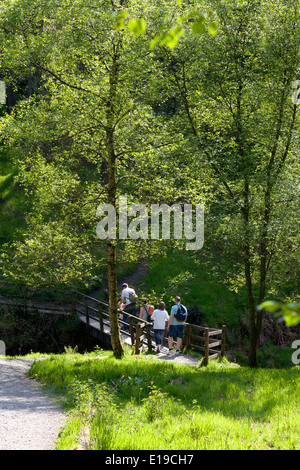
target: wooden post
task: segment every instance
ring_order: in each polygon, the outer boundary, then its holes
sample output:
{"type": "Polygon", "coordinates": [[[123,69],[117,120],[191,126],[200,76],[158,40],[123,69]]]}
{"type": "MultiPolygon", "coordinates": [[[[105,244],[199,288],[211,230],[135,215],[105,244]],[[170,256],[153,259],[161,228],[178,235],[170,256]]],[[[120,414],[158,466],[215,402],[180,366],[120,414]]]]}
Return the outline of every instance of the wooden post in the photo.
{"type": "Polygon", "coordinates": [[[147,324],[146,326],[147,338],[148,346],[148,350],[152,351],[152,346],[151,335],[150,324],[147,324]]]}
{"type": "Polygon", "coordinates": [[[185,344],[188,351],[191,347],[191,337],[192,325],[190,324],[186,324],[185,327],[185,344]]]}
{"type": "Polygon", "coordinates": [[[209,359],[209,328],[205,328],[205,352],[204,365],[208,365],[209,359]]]}
{"type": "Polygon", "coordinates": [[[136,328],[136,335],[135,352],[137,354],[139,354],[140,350],[140,338],[142,329],[141,328],[139,323],[137,323],[136,328]]]}
{"type": "Polygon", "coordinates": [[[24,308],[24,314],[26,313],[27,309],[27,289],[25,286],[23,292],[24,308]]]}
{"type": "Polygon", "coordinates": [[[103,323],[102,305],[100,303],[98,308],[99,312],[99,319],[100,329],[103,334],[103,332],[104,328],[103,323]]]}
{"type": "Polygon", "coordinates": [[[164,333],[162,346],[166,345],[164,346],[168,347],[168,333],[167,324],[168,324],[166,321],[165,329],[164,333]]]}
{"type": "Polygon", "coordinates": [[[74,315],[75,315],[76,311],[75,302],[75,293],[76,292],[72,291],[71,296],[71,314],[74,315]]]}
{"type": "Polygon", "coordinates": [[[222,328],[222,335],[221,352],[221,357],[224,357],[225,355],[225,351],[226,335],[226,325],[223,325],[222,328]]]}
{"type": "Polygon", "coordinates": [[[90,330],[89,316],[88,311],[88,304],[86,296],[84,298],[85,313],[86,319],[87,331],[89,334],[90,330]]]}
{"type": "Polygon", "coordinates": [[[131,343],[132,347],[134,343],[134,333],[133,322],[133,318],[130,316],[128,316],[129,327],[131,338],[131,343]]]}

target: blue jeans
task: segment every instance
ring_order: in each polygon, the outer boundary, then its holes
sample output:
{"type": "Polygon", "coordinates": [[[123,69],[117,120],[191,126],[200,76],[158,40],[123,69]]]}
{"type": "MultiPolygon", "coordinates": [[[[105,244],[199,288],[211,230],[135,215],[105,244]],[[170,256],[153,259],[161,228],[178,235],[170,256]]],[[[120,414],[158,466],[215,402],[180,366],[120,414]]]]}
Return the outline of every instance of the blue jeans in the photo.
{"type": "Polygon", "coordinates": [[[164,332],[166,330],[162,329],[163,330],[159,329],[153,329],[154,332],[156,345],[161,345],[162,343],[164,332]]]}
{"type": "MultiPolygon", "coordinates": [[[[135,305],[133,304],[128,304],[124,309],[126,312],[123,311],[123,321],[127,324],[129,323],[128,318],[129,317],[125,314],[128,313],[134,315],[135,315],[135,305]]],[[[127,325],[123,325],[122,329],[125,331],[129,331],[129,327],[127,325]]]]}

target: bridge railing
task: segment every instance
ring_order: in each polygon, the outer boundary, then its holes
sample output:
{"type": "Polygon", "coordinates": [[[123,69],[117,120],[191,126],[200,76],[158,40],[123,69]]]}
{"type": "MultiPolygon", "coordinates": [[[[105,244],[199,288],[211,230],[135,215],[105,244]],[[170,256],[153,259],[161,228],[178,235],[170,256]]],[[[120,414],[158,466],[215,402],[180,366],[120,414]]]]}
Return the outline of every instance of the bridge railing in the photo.
{"type": "MultiPolygon", "coordinates": [[[[186,346],[188,350],[192,349],[204,353],[204,364],[207,365],[209,360],[225,356],[226,328],[224,324],[221,329],[202,326],[185,323],[185,327],[183,341],[183,346],[186,346]]],[[[118,309],[118,320],[121,333],[130,336],[132,347],[135,343],[135,349],[138,355],[146,344],[149,350],[153,349],[154,335],[152,329],[152,324],[146,321],[142,321],[136,316],[118,309]],[[125,314],[128,318],[128,323],[121,319],[121,314],[125,314]]],[[[95,299],[79,292],[74,291],[74,294],[81,296],[82,302],[76,299],[75,302],[83,307],[87,326],[89,329],[90,319],[99,321],[101,331],[104,332],[104,324],[109,325],[108,302],[95,299]],[[93,307],[87,303],[89,300],[95,303],[98,307],[93,307]],[[89,310],[91,310],[98,316],[90,315],[89,310]]],[[[164,334],[164,344],[167,344],[167,328],[164,334]]]]}
{"type": "MultiPolygon", "coordinates": [[[[73,292],[72,306],[72,310],[85,316],[85,322],[88,333],[92,327],[91,322],[98,322],[100,331],[103,333],[108,333],[110,325],[108,308],[109,306],[107,302],[90,297],[90,296],[74,290],[73,292]]],[[[131,345],[136,347],[135,348],[136,355],[141,352],[146,344],[149,351],[153,349],[153,334],[151,331],[151,324],[128,312],[118,309],[118,321],[120,332],[124,335],[129,337],[131,341],[131,345]],[[123,318],[127,316],[127,321],[123,318]]]]}
{"type": "MultiPolygon", "coordinates": [[[[86,328],[88,332],[96,324],[103,334],[110,334],[109,326],[110,328],[108,305],[105,301],[96,299],[86,294],[75,290],[66,290],[46,288],[39,288],[9,285],[0,280],[0,306],[12,306],[20,308],[24,311],[31,310],[70,314],[80,313],[85,318],[86,328]]],[[[183,341],[183,346],[186,346],[188,350],[192,349],[204,353],[204,364],[208,364],[209,360],[219,357],[225,356],[226,328],[225,324],[219,329],[185,323],[185,327],[183,341]]],[[[130,337],[131,345],[135,347],[136,354],[140,353],[145,346],[151,351],[154,346],[154,335],[152,329],[152,323],[147,322],[132,314],[118,309],[118,321],[120,332],[125,336],[130,337]],[[127,318],[127,322],[123,317],[125,314],[127,318]]],[[[167,330],[165,330],[163,343],[167,345],[167,330]]]]}
{"type": "Polygon", "coordinates": [[[65,314],[70,313],[72,297],[72,293],[66,290],[50,288],[40,288],[25,286],[11,285],[0,279],[0,306],[17,308],[23,310],[24,312],[33,310],[46,311],[50,313],[61,313],[65,314]]]}
{"type": "Polygon", "coordinates": [[[203,326],[195,325],[186,323],[185,328],[184,342],[188,349],[192,349],[204,352],[204,364],[207,365],[210,359],[214,359],[216,358],[225,356],[226,330],[226,325],[222,325],[222,329],[211,328],[203,326]]]}

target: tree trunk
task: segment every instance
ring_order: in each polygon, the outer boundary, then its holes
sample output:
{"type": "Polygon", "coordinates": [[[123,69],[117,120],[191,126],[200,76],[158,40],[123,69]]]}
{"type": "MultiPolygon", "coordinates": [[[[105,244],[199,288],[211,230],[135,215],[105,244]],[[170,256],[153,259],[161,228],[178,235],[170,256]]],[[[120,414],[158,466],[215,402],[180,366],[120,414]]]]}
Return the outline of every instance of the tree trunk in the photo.
{"type": "MultiPolygon", "coordinates": [[[[114,141],[114,130],[115,108],[116,90],[118,79],[118,55],[115,47],[114,52],[113,61],[110,72],[110,88],[109,95],[106,106],[106,144],[108,159],[108,203],[115,207],[116,203],[116,157],[114,141]]],[[[115,358],[121,358],[124,354],[120,338],[118,319],[117,277],[116,254],[116,244],[115,240],[108,240],[107,249],[108,273],[109,314],[112,346],[115,358]]]]}
{"type": "Polygon", "coordinates": [[[237,130],[236,137],[237,147],[241,163],[241,170],[244,178],[243,197],[243,205],[241,209],[243,218],[244,232],[244,268],[246,289],[247,293],[250,331],[250,339],[248,359],[250,367],[257,367],[257,345],[259,334],[257,329],[255,304],[253,296],[251,265],[251,251],[250,242],[251,236],[249,231],[250,209],[250,187],[248,169],[246,161],[243,126],[242,121],[242,100],[243,84],[241,80],[239,87],[237,97],[237,112],[236,116],[237,130]]]}
{"type": "Polygon", "coordinates": [[[256,322],[256,311],[253,297],[251,276],[250,263],[248,260],[245,260],[245,274],[246,284],[248,303],[249,315],[250,333],[249,356],[248,354],[249,363],[250,367],[254,368],[258,366],[257,357],[257,346],[259,334],[258,334],[256,322]]]}
{"type": "Polygon", "coordinates": [[[108,280],[109,302],[109,315],[111,335],[111,339],[114,356],[119,359],[123,357],[124,353],[120,339],[117,309],[118,311],[117,292],[117,285],[116,262],[116,247],[115,242],[112,240],[108,241],[107,248],[108,272],[108,280]]]}
{"type": "Polygon", "coordinates": [[[13,90],[11,86],[8,86],[6,91],[7,95],[7,100],[6,102],[7,106],[7,110],[8,114],[11,114],[14,106],[15,104],[15,100],[13,90]]]}
{"type": "MultiPolygon", "coordinates": [[[[109,309],[109,315],[112,346],[115,357],[121,358],[124,354],[120,338],[118,319],[117,278],[116,253],[116,240],[108,240],[107,247],[108,278],[109,309]]],[[[115,207],[116,197],[116,160],[114,148],[113,133],[111,129],[107,129],[106,141],[109,156],[108,169],[108,203],[115,207]]]]}
{"type": "Polygon", "coordinates": [[[244,214],[245,220],[246,233],[245,235],[246,239],[244,247],[244,265],[245,279],[247,294],[248,303],[249,319],[250,333],[249,356],[249,363],[250,367],[257,367],[258,364],[257,359],[257,346],[260,333],[261,329],[261,323],[257,317],[259,313],[256,310],[255,304],[253,296],[252,283],[251,264],[250,259],[250,249],[248,236],[248,219],[247,221],[248,213],[247,209],[244,214]]]}

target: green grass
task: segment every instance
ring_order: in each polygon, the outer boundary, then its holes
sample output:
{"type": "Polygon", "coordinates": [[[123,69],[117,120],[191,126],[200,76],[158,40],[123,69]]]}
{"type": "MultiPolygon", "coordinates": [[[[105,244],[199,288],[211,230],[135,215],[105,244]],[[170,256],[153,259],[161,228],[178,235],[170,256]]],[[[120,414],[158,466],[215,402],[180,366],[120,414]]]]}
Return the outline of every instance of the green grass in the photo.
{"type": "Polygon", "coordinates": [[[212,361],[208,367],[193,367],[157,360],[155,356],[134,356],[127,354],[123,360],[117,361],[110,352],[98,351],[84,355],[68,352],[62,355],[52,355],[48,358],[34,363],[29,372],[30,377],[50,386],[63,403],[65,410],[69,413],[67,423],[63,429],[57,442],[57,449],[64,450],[82,447],[93,450],[121,450],[228,449],[300,449],[300,419],[299,400],[300,386],[298,366],[288,369],[251,369],[226,362],[212,361]]]}
{"type": "Polygon", "coordinates": [[[180,295],[184,304],[190,308],[190,312],[193,311],[211,327],[216,327],[226,324],[229,328],[238,326],[239,317],[245,306],[241,303],[245,299],[240,299],[223,284],[216,282],[206,268],[202,256],[196,257],[195,254],[188,251],[182,251],[170,250],[165,257],[158,257],[150,262],[150,269],[141,286],[146,295],[150,293],[156,302],[159,299],[164,300],[168,308],[170,309],[175,295],[180,295]]]}
{"type": "MultiPolygon", "coordinates": [[[[248,365],[247,351],[249,346],[249,330],[241,328],[240,319],[246,326],[248,317],[247,308],[247,297],[245,288],[240,288],[236,294],[227,288],[225,282],[216,281],[212,268],[202,252],[196,254],[185,250],[181,251],[169,249],[166,255],[150,260],[148,272],[138,291],[141,298],[144,294],[156,305],[159,300],[164,300],[169,313],[175,295],[180,295],[184,304],[188,307],[188,322],[216,328],[220,328],[224,323],[227,327],[226,340],[226,350],[241,365],[248,365]]],[[[258,347],[258,358],[260,367],[291,367],[291,348],[289,343],[284,347],[275,347],[269,338],[263,347],[258,347]]]]}

